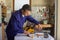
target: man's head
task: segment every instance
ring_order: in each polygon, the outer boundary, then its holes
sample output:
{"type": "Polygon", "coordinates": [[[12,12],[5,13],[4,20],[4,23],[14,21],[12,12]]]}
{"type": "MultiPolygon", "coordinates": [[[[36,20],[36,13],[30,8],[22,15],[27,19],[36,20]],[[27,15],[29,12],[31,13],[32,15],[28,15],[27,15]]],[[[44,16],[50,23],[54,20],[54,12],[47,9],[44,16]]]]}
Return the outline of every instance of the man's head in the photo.
{"type": "Polygon", "coordinates": [[[31,6],[27,4],[25,4],[24,6],[23,4],[22,10],[22,14],[26,16],[29,16],[31,11],[31,6]]]}

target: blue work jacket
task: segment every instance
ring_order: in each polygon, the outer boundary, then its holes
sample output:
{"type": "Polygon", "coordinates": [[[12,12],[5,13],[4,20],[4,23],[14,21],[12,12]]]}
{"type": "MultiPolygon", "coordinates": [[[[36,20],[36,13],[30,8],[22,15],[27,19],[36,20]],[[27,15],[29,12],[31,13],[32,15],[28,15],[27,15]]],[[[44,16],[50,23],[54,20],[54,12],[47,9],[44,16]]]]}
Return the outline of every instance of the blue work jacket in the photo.
{"type": "Polygon", "coordinates": [[[6,31],[7,35],[11,35],[9,36],[14,35],[16,35],[18,33],[23,33],[24,32],[23,27],[23,26],[26,21],[27,20],[36,24],[39,24],[39,22],[35,20],[35,19],[30,16],[32,15],[26,16],[23,17],[22,14],[21,10],[16,10],[18,11],[13,12],[9,22],[7,26],[6,31]]]}

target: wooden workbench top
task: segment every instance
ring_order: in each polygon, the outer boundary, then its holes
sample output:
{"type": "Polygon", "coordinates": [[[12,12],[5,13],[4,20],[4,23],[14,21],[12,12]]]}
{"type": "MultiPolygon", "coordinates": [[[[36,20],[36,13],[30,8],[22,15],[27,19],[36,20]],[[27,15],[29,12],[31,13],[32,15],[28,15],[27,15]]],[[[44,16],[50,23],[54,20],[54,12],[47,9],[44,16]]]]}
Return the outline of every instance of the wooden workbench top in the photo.
{"type": "Polygon", "coordinates": [[[43,28],[50,27],[52,27],[51,24],[40,24],[43,28]]]}

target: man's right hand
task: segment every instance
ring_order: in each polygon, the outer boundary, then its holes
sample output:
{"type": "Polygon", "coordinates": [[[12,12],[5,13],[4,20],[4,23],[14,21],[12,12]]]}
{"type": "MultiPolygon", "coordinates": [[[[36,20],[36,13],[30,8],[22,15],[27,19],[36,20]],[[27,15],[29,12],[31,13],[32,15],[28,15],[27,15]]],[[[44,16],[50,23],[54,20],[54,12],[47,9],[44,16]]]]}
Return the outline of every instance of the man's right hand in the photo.
{"type": "Polygon", "coordinates": [[[29,35],[30,33],[28,31],[24,30],[24,34],[29,35]]]}

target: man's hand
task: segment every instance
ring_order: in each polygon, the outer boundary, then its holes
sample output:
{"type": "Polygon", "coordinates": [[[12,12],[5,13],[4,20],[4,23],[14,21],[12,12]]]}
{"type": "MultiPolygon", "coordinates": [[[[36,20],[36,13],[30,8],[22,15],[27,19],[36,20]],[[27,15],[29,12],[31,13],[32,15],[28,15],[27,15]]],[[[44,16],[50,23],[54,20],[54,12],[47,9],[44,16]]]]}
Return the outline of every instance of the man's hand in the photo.
{"type": "Polygon", "coordinates": [[[30,33],[28,31],[24,30],[24,34],[29,35],[30,33]]]}
{"type": "Polygon", "coordinates": [[[35,26],[36,30],[37,28],[39,32],[40,31],[42,30],[42,26],[39,24],[35,26]]]}
{"type": "Polygon", "coordinates": [[[38,26],[41,30],[42,29],[42,25],[38,24],[38,26]]]}

